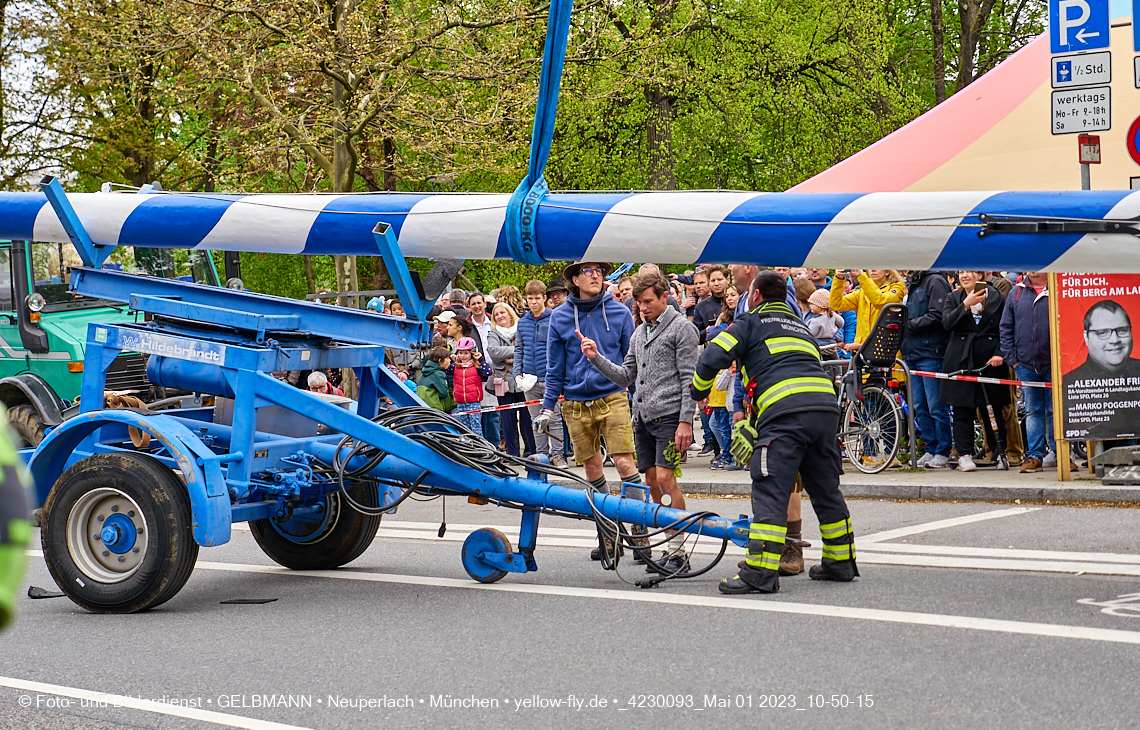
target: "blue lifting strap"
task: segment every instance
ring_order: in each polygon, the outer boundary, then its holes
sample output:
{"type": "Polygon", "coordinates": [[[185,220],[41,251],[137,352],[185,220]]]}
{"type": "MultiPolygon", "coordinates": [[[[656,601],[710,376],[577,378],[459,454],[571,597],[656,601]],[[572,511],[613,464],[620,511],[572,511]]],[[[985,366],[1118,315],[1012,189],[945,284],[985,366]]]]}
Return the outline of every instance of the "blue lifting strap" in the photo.
{"type": "Polygon", "coordinates": [[[505,222],[507,249],[514,261],[539,266],[547,262],[539,253],[535,229],[538,207],[548,191],[544,173],[551,147],[554,130],[559,89],[565,57],[573,0],[551,0],[534,125],[532,135],[528,173],[515,190],[508,204],[505,222]]]}

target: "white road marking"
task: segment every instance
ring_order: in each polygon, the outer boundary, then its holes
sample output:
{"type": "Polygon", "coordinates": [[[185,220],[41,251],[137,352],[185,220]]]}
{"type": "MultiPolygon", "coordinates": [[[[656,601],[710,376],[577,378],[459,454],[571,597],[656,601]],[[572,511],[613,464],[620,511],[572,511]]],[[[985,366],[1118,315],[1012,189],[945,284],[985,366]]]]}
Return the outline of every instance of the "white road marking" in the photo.
{"type": "Polygon", "coordinates": [[[307,728],[195,708],[152,702],[142,702],[137,698],[0,676],[0,686],[24,691],[65,697],[108,705],[112,707],[137,710],[201,721],[229,727],[251,730],[312,730],[307,728]]]}
{"type": "Polygon", "coordinates": [[[1076,603],[1101,607],[1101,613],[1117,616],[1135,617],[1140,618],[1140,593],[1133,593],[1120,595],[1114,600],[1103,601],[1099,602],[1092,598],[1078,599],[1076,603]]]}
{"type": "MultiPolygon", "coordinates": [[[[996,570],[1020,572],[1076,573],[1080,571],[1101,575],[1140,576],[1140,557],[1117,554],[1073,553],[1046,551],[970,548],[872,543],[870,549],[862,548],[862,542],[856,538],[857,558],[860,564],[897,566],[996,570]]],[[[450,525],[445,537],[439,539],[437,530],[379,529],[377,538],[413,540],[438,543],[462,543],[468,534],[450,525]]],[[[539,547],[585,549],[596,547],[596,539],[578,539],[540,536],[539,547]]],[[[705,538],[691,552],[701,555],[714,555],[719,552],[720,542],[705,538]]],[[[745,555],[743,548],[730,544],[725,552],[726,558],[734,560],[745,555]]],[[[818,561],[822,556],[820,548],[804,549],[805,558],[818,561]]],[[[516,536],[503,529],[517,548],[516,536]]]]}
{"type": "Polygon", "coordinates": [[[197,567],[208,570],[332,579],[537,595],[598,599],[790,614],[907,624],[1083,640],[1140,645],[1140,632],[1086,627],[855,607],[786,602],[774,600],[683,595],[660,592],[585,588],[551,585],[519,584],[483,584],[464,579],[362,572],[345,570],[327,571],[292,571],[279,567],[199,561],[197,567]]]}
{"type": "Polygon", "coordinates": [[[978,513],[959,517],[941,520],[875,533],[861,537],[857,535],[857,540],[863,544],[881,542],[940,529],[958,526],[977,522],[1022,514],[1043,509],[1039,507],[1018,507],[978,513]]]}

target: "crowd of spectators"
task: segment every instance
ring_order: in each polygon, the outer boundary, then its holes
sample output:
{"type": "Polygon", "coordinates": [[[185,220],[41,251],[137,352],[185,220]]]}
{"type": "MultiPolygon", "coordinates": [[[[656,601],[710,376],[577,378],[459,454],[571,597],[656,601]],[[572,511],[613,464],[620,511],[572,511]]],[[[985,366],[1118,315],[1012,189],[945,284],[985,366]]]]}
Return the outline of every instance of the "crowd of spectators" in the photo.
{"type": "MultiPolygon", "coordinates": [[[[745,309],[757,266],[711,264],[667,276],[651,263],[628,275],[613,278],[610,264],[569,265],[561,278],[503,287],[487,293],[450,289],[431,312],[436,337],[427,352],[390,350],[387,365],[431,406],[452,413],[467,426],[513,455],[545,454],[554,464],[586,463],[589,480],[600,477],[600,456],[593,444],[602,444],[622,475],[647,474],[652,489],[670,494],[675,483],[662,470],[686,459],[694,423],[702,432],[698,456],[712,456],[711,468],[739,470],[726,449],[734,422],[743,416],[745,393],[735,365],[719,374],[708,400],[693,404],[680,395],[701,351],[745,309]],[[667,462],[660,436],[674,445],[667,462]],[[647,423],[644,438],[627,427],[647,423]],[[611,414],[620,414],[627,426],[618,430],[611,414]]],[[[787,304],[805,320],[825,359],[847,359],[863,344],[884,305],[900,302],[908,305],[909,329],[900,355],[913,371],[969,374],[1037,382],[1050,380],[1048,294],[1045,275],[1035,272],[844,270],[773,267],[787,282],[787,304]]],[[[1026,474],[1055,466],[1051,397],[1046,390],[916,376],[912,378],[913,411],[923,450],[917,466],[971,471],[1004,453],[1006,462],[1026,474]],[[1024,432],[1018,413],[1019,398],[1024,404],[1024,432]],[[976,447],[979,424],[985,439],[976,447]],[[986,409],[995,410],[996,430],[986,409]]],[[[311,373],[306,384],[315,392],[339,394],[339,373],[311,373]]],[[[374,300],[368,308],[391,316],[405,316],[398,300],[374,300]]]]}

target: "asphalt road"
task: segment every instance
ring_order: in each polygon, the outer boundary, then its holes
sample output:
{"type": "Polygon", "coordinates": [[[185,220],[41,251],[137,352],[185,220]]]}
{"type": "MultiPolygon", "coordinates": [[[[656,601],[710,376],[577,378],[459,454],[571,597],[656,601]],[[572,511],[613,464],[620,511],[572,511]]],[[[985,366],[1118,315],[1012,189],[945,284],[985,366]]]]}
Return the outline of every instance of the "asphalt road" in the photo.
{"type": "MultiPolygon", "coordinates": [[[[302,575],[276,568],[243,530],[226,546],[201,551],[197,570],[179,595],[155,611],[127,616],[88,615],[65,599],[21,600],[19,621],[0,638],[0,728],[273,728],[272,723],[309,728],[495,727],[500,728],[654,728],[738,723],[757,728],[1122,728],[1139,726],[1134,678],[1140,673],[1140,510],[1004,504],[851,501],[862,577],[846,586],[785,577],[778,596],[721,597],[715,583],[733,569],[739,550],[703,577],[643,591],[622,581],[641,577],[631,564],[616,575],[588,560],[589,523],[544,518],[537,556],[539,571],[480,588],[462,570],[458,552],[465,533],[478,525],[517,527],[517,512],[447,500],[448,534],[439,540],[440,502],[407,505],[385,523],[369,551],[341,571],[302,575]],[[276,598],[261,605],[221,605],[234,598],[276,598]],[[117,695],[100,703],[84,692],[117,695]]],[[[749,509],[746,500],[690,500],[689,507],[734,516],[749,509]]],[[[41,557],[32,557],[28,584],[55,588],[41,557]]],[[[805,537],[819,547],[817,525],[805,503],[805,537]]],[[[697,557],[708,557],[711,544],[698,546],[697,557]]]]}

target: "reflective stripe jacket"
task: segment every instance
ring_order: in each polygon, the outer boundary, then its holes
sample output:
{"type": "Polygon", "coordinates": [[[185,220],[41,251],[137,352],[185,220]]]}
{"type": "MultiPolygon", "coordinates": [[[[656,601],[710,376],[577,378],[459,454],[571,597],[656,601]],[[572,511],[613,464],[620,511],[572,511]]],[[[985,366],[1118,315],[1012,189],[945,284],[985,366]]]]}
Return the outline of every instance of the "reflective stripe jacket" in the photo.
{"type": "Polygon", "coordinates": [[[712,387],[718,371],[728,367],[733,361],[737,362],[752,403],[752,417],[757,425],[790,412],[822,410],[839,413],[834,385],[820,364],[820,354],[814,338],[803,321],[783,302],[769,301],[739,317],[727,329],[710,340],[695,370],[692,388],[694,401],[704,398],[712,387]]]}

